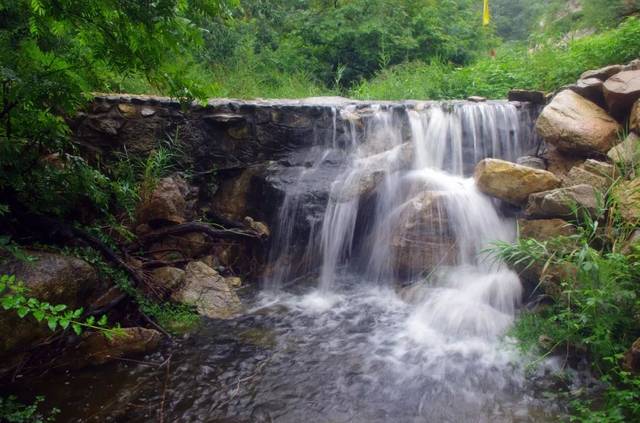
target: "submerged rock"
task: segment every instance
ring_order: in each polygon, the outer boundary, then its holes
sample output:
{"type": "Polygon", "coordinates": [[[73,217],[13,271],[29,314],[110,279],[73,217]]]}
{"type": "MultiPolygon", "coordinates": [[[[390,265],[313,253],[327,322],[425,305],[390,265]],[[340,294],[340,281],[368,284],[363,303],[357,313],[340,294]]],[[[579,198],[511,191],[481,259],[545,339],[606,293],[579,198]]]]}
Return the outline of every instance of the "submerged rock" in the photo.
{"type": "Polygon", "coordinates": [[[555,146],[563,152],[586,155],[598,153],[604,154],[618,142],[618,134],[622,128],[615,120],[608,115],[606,111],[594,103],[584,98],[571,90],[565,90],[558,94],[549,105],[544,108],[536,124],[536,129],[545,141],[555,146]]]}
{"type": "Polygon", "coordinates": [[[455,238],[447,213],[446,201],[449,193],[438,191],[430,191],[409,201],[401,214],[398,225],[394,230],[391,242],[391,250],[393,258],[394,268],[397,274],[406,277],[414,276],[439,266],[456,264],[457,258],[457,252],[455,238]]]}
{"type": "Polygon", "coordinates": [[[535,218],[556,218],[575,217],[574,210],[585,211],[592,217],[596,217],[599,209],[596,190],[593,186],[583,184],[565,188],[561,188],[553,190],[532,194],[529,198],[525,213],[528,217],[535,218]]]}
{"type": "Polygon", "coordinates": [[[242,305],[237,295],[224,278],[216,271],[200,261],[195,261],[188,264],[185,269],[185,278],[183,286],[171,295],[174,301],[193,306],[195,306],[199,314],[203,315],[210,318],[223,319],[229,319],[241,311],[242,305]]]}
{"type": "Polygon", "coordinates": [[[474,176],[478,189],[484,193],[515,205],[520,205],[526,202],[530,194],[537,192],[546,191],[560,186],[560,181],[555,175],[550,172],[497,159],[484,159],[477,165],[474,176]]]}
{"type": "Polygon", "coordinates": [[[139,327],[131,327],[127,328],[119,329],[116,333],[108,337],[104,334],[99,332],[93,332],[84,334],[81,342],[74,353],[74,360],[71,364],[75,367],[83,367],[91,365],[100,365],[124,357],[152,352],[158,347],[162,337],[160,333],[156,330],[139,327]]]}

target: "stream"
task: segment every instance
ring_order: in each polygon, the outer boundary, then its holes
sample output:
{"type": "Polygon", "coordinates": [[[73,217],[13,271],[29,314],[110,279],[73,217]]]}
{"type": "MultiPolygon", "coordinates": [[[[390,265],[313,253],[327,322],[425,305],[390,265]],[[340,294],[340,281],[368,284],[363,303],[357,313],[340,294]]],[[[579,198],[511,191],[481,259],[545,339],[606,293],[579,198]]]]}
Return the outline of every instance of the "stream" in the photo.
{"type": "Polygon", "coordinates": [[[561,364],[550,358],[532,371],[527,358],[507,334],[523,305],[524,289],[517,275],[485,251],[494,242],[515,240],[515,221],[503,213],[490,198],[478,192],[470,176],[477,161],[489,156],[513,161],[536,148],[532,117],[516,105],[505,102],[472,103],[457,102],[407,108],[334,109],[345,127],[315,145],[274,166],[269,177],[283,192],[283,202],[277,213],[268,267],[259,289],[246,287],[242,297],[248,311],[231,321],[206,321],[198,331],[146,358],[40,379],[29,387],[62,409],[61,421],[178,422],[553,422],[565,414],[565,403],[551,399],[544,391],[552,385],[561,364]]]}

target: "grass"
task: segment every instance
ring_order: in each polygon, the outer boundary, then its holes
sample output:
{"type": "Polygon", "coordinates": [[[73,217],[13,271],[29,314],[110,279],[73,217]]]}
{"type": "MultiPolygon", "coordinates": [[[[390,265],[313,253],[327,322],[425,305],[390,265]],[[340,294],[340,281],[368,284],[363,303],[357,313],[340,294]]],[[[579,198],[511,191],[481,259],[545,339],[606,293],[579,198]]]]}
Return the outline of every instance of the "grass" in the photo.
{"type": "Polygon", "coordinates": [[[629,18],[618,27],[598,34],[575,40],[563,46],[556,41],[530,49],[528,46],[515,44],[505,45],[497,51],[496,58],[484,58],[467,67],[459,68],[437,61],[429,63],[415,62],[401,65],[383,71],[376,77],[369,81],[364,81],[349,93],[354,97],[365,100],[436,99],[459,99],[474,95],[484,96],[490,98],[504,98],[510,89],[517,88],[552,91],[564,85],[575,82],[583,71],[615,63],[623,63],[639,57],[640,49],[640,20],[636,18],[629,18]]]}

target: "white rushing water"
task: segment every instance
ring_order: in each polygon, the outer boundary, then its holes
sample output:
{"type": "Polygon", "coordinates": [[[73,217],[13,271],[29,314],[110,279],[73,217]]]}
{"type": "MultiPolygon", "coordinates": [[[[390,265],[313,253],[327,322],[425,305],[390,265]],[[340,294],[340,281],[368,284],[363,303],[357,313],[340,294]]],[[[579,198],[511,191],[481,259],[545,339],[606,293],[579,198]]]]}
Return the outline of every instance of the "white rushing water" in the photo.
{"type": "Polygon", "coordinates": [[[292,333],[314,334],[333,345],[333,355],[350,351],[372,368],[369,377],[403,392],[411,384],[421,391],[416,416],[466,421],[475,414],[478,422],[494,415],[490,406],[506,390],[515,393],[524,383],[522,368],[515,372],[514,355],[501,338],[514,321],[524,291],[516,274],[483,252],[495,240],[509,241],[515,238],[515,222],[500,216],[492,200],[478,191],[469,173],[481,158],[498,157],[513,161],[535,146],[530,124],[514,104],[505,103],[452,103],[410,107],[402,110],[375,107],[365,111],[350,109],[338,111],[345,124],[346,141],[341,147],[336,140],[335,119],[333,136],[311,156],[311,163],[285,196],[274,257],[274,270],[265,303],[281,302],[314,320],[314,324],[292,324],[292,333]],[[338,155],[343,158],[330,166],[330,187],[322,216],[311,218],[303,212],[309,185],[326,177],[325,162],[338,155]],[[296,274],[317,275],[317,289],[302,295],[279,294],[278,287],[296,274]],[[364,344],[337,330],[345,320],[365,317],[375,319],[364,344]],[[310,228],[306,242],[293,249],[278,242],[293,243],[296,237],[296,222],[302,219],[310,228]],[[456,414],[452,400],[460,401],[462,414],[456,414]],[[335,325],[336,333],[328,339],[325,330],[335,325]]]}

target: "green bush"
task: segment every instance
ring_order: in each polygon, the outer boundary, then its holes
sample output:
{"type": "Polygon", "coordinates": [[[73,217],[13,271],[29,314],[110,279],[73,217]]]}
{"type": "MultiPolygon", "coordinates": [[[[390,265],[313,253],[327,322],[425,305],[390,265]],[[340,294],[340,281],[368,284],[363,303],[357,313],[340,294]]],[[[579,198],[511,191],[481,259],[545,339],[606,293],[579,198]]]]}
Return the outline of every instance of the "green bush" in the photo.
{"type": "Polygon", "coordinates": [[[575,82],[583,71],[615,63],[623,63],[637,58],[640,51],[640,20],[636,18],[629,18],[618,27],[596,35],[574,40],[565,45],[556,41],[549,41],[532,49],[523,44],[508,44],[499,49],[496,58],[486,58],[466,67],[459,68],[441,61],[433,61],[429,63],[416,62],[405,64],[382,71],[378,76],[369,81],[364,81],[352,90],[352,95],[361,99],[377,99],[396,100],[412,98],[417,99],[448,99],[465,98],[472,95],[478,95],[490,98],[504,98],[510,89],[519,88],[552,91],[564,85],[575,82]]]}

